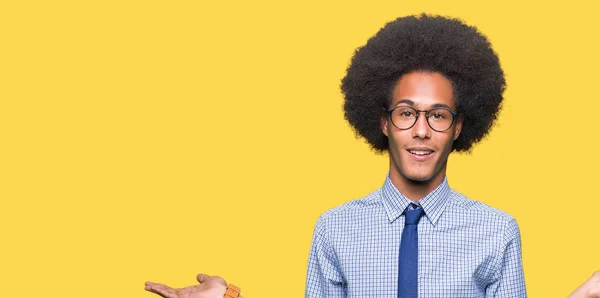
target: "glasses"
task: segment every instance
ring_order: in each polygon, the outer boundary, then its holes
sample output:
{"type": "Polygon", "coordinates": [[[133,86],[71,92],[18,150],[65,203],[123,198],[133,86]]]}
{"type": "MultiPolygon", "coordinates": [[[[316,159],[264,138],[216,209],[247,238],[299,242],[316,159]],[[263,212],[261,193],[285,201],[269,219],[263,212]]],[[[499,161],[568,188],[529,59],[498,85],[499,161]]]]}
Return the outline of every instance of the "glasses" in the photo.
{"type": "Polygon", "coordinates": [[[428,110],[417,110],[411,107],[405,106],[398,106],[387,110],[392,123],[397,129],[406,130],[414,126],[418,119],[421,112],[424,112],[428,124],[434,131],[443,132],[449,129],[453,124],[458,113],[456,113],[446,108],[441,107],[428,110]]]}

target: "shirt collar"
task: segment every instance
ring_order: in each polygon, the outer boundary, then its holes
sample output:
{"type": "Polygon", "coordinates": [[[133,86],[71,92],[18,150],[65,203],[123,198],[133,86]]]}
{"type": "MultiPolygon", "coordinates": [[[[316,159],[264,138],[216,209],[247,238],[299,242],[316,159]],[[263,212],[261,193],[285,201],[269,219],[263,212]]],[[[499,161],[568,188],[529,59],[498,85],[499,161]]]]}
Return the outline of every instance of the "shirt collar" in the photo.
{"type": "MultiPolygon", "coordinates": [[[[435,226],[443,211],[443,208],[450,194],[450,189],[446,176],[442,183],[437,188],[418,201],[418,203],[423,209],[428,220],[435,226]]],[[[382,201],[390,223],[394,221],[403,214],[404,211],[412,201],[403,195],[393,184],[390,179],[388,174],[382,188],[382,201]]]]}

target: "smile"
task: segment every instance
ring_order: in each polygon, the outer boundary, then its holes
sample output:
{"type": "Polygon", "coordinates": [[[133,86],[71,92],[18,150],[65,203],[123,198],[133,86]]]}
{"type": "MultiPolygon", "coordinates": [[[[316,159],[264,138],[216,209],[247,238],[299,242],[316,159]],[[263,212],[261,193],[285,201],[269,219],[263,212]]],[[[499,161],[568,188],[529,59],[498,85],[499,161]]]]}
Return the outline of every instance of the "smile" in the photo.
{"type": "Polygon", "coordinates": [[[433,151],[416,150],[409,150],[410,153],[413,154],[422,156],[429,155],[433,153],[433,151]]]}
{"type": "Polygon", "coordinates": [[[431,149],[427,148],[412,148],[408,149],[407,147],[407,151],[410,153],[410,157],[415,161],[420,162],[424,162],[431,159],[435,156],[435,151],[431,149]]]}

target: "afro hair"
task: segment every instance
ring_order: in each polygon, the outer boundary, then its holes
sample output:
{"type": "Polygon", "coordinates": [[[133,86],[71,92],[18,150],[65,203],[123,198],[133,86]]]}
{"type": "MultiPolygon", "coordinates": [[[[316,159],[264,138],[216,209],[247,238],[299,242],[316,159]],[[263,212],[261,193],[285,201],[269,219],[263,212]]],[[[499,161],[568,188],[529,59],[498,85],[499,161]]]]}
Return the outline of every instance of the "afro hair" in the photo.
{"type": "Polygon", "coordinates": [[[460,136],[453,143],[452,151],[469,151],[473,145],[485,137],[494,123],[500,109],[506,84],[499,60],[486,37],[475,28],[467,25],[458,19],[423,14],[419,16],[402,17],[388,23],[362,47],[356,50],[341,85],[345,100],[344,107],[345,117],[358,135],[364,137],[376,152],[383,153],[387,151],[389,146],[387,137],[382,133],[380,125],[382,117],[387,116],[387,110],[391,100],[391,94],[396,83],[403,75],[415,71],[439,72],[452,82],[458,112],[464,121],[460,136]]]}

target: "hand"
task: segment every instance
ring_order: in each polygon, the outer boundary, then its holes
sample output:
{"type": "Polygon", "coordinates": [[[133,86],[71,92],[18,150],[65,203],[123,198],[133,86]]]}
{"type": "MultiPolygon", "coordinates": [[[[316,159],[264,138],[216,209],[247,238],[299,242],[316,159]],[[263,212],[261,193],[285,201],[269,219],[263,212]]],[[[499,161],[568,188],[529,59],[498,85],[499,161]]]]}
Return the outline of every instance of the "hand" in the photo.
{"type": "Polygon", "coordinates": [[[159,295],[165,298],[223,298],[227,288],[226,280],[218,276],[211,276],[203,274],[198,274],[197,279],[200,284],[178,289],[174,289],[162,284],[146,282],[145,286],[145,290],[159,295]]]}
{"type": "Polygon", "coordinates": [[[569,298],[600,298],[600,271],[596,271],[587,281],[575,290],[572,294],[567,297],[569,298]]]}

